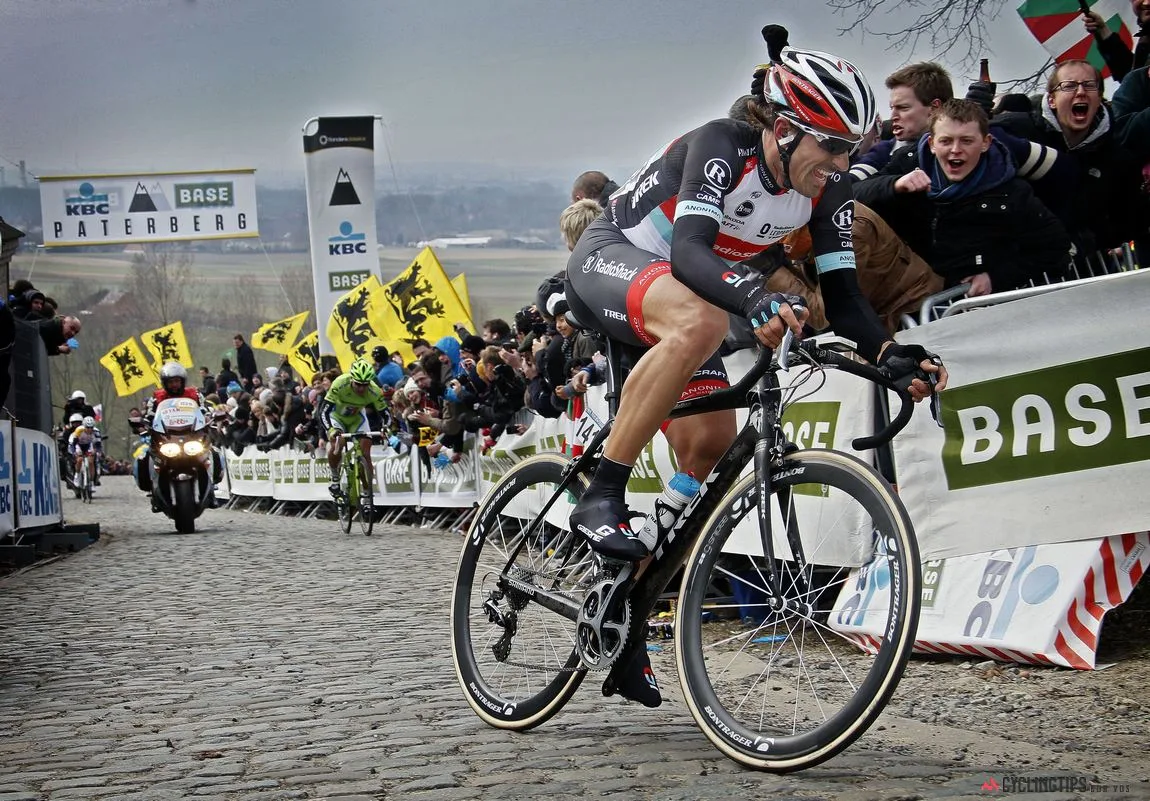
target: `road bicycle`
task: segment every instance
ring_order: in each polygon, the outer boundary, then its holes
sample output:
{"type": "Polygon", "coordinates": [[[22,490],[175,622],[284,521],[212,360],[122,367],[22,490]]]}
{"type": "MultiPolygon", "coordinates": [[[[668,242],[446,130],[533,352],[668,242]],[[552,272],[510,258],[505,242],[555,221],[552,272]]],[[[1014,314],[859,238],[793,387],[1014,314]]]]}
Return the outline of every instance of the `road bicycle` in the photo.
{"type": "Polygon", "coordinates": [[[781,415],[805,385],[830,368],[850,373],[897,392],[903,402],[894,420],[873,436],[852,441],[860,451],[887,443],[909,422],[914,403],[884,373],[845,354],[806,341],[792,351],[788,335],[775,360],[764,348],[748,373],[732,387],[676,404],[672,417],[740,407],[750,410],[737,438],[641,567],[600,558],[568,525],[569,514],[600,459],[624,375],[618,347],[608,344],[608,419],[577,460],[557,453],[541,453],[517,463],[487,493],[470,526],[457,568],[451,611],[453,661],[467,702],[482,720],[500,729],[527,730],[547,721],[569,701],[590,670],[604,675],[603,694],[615,694],[618,669],[644,644],[648,624],[672,578],[682,569],[675,610],[672,650],[686,705],[706,736],[727,756],[748,767],[780,773],[807,768],[831,758],[855,741],[880,714],[896,687],[911,652],[918,621],[921,575],[917,545],[910,519],[891,487],[874,468],[852,455],[832,450],[798,450],[784,435],[781,415]],[[887,590],[854,597],[835,610],[840,591],[862,587],[867,576],[887,590]],[[877,618],[873,635],[860,636],[844,629],[865,615],[868,626],[877,618]],[[781,386],[778,372],[794,370],[789,387],[781,386]]]}
{"type": "Polygon", "coordinates": [[[93,498],[92,475],[94,456],[89,450],[80,454],[80,466],[74,477],[76,496],[84,502],[90,504],[93,498]]]}
{"type": "Polygon", "coordinates": [[[375,476],[369,454],[362,453],[359,439],[381,440],[381,435],[378,431],[356,434],[341,433],[344,443],[341,460],[339,491],[335,497],[337,515],[344,533],[350,533],[354,519],[358,520],[360,528],[365,536],[371,536],[375,520],[374,497],[375,476]]]}

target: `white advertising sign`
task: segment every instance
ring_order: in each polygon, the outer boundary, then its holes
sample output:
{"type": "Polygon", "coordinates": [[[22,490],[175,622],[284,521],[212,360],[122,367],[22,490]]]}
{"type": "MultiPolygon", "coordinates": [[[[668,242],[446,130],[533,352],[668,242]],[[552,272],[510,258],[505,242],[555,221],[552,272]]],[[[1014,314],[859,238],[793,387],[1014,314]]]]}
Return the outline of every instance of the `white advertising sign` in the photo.
{"type": "Polygon", "coordinates": [[[193,172],[47,176],[39,178],[44,247],[121,244],[252,237],[259,237],[254,169],[229,171],[197,171],[193,172]]]}
{"type": "Polygon", "coordinates": [[[1150,528],[1150,367],[1150,328],[1144,322],[1150,303],[1150,271],[1142,270],[960,314],[898,334],[899,341],[918,342],[942,356],[950,373],[948,389],[941,396],[945,431],[936,426],[921,403],[910,426],[893,442],[900,493],[914,523],[925,560],[1010,548],[1111,536],[1150,528]]]}
{"type": "Polygon", "coordinates": [[[60,488],[60,477],[56,444],[50,436],[37,431],[16,427],[15,432],[15,525],[17,530],[57,524],[62,520],[62,510],[60,488]]]}
{"type": "Polygon", "coordinates": [[[304,143],[308,222],[320,353],[334,352],[326,334],[327,322],[338,299],[371,275],[379,277],[374,194],[375,171],[373,146],[375,117],[318,118],[305,129],[304,143]]]}
{"type": "Polygon", "coordinates": [[[13,427],[9,420],[0,421],[0,536],[11,533],[15,529],[13,471],[13,427]]]}

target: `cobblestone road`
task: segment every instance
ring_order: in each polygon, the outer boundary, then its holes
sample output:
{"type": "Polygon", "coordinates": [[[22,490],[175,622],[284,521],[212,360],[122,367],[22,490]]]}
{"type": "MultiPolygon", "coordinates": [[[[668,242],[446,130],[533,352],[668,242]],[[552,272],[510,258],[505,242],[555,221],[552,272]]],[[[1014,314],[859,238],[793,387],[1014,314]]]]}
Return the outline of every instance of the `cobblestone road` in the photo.
{"type": "MultiPolygon", "coordinates": [[[[339,533],[335,522],[297,520],[224,510],[208,511],[194,535],[181,536],[120,478],[107,478],[93,506],[65,502],[69,521],[99,520],[104,539],[85,551],[0,581],[0,801],[75,799],[367,799],[580,798],[606,796],[659,799],[832,798],[844,800],[986,797],[1003,794],[981,789],[990,776],[1002,780],[1006,763],[1044,774],[1077,772],[1073,757],[1024,743],[886,716],[850,750],[822,767],[784,777],[746,771],[720,755],[695,727],[680,699],[670,664],[655,662],[670,700],[656,711],[601,696],[590,679],[563,713],[533,733],[511,734],[486,727],[469,711],[454,678],[448,642],[448,598],[460,540],[443,532],[390,527],[369,538],[339,533]]],[[[1090,793],[1090,798],[1142,798],[1147,784],[1135,784],[1130,794],[1090,793]]],[[[1076,798],[1075,792],[1015,797],[1076,798]]]]}

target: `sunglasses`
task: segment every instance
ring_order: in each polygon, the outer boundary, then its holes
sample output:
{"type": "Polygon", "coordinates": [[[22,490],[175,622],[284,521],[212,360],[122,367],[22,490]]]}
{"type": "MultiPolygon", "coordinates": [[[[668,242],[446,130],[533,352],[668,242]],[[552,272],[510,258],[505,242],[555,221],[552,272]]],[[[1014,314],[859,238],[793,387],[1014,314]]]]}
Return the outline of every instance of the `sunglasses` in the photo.
{"type": "Polygon", "coordinates": [[[358,389],[366,389],[370,382],[360,382],[352,381],[351,383],[353,388],[358,389]]]}
{"type": "Polygon", "coordinates": [[[861,139],[857,140],[849,140],[813,131],[806,131],[807,134],[815,138],[820,148],[831,155],[853,155],[859,148],[861,144],[861,139]]]}

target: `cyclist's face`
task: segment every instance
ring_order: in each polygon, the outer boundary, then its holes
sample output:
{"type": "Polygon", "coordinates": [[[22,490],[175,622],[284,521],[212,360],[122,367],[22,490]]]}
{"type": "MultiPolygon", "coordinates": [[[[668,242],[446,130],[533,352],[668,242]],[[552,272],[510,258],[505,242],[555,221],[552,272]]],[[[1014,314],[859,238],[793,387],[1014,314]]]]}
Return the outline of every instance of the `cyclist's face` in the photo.
{"type": "Polygon", "coordinates": [[[845,153],[837,155],[833,155],[822,148],[815,136],[805,135],[791,156],[789,172],[792,187],[801,194],[807,197],[816,197],[822,192],[829,180],[841,180],[841,176],[836,176],[835,172],[843,172],[849,168],[849,155],[845,153]]]}
{"type": "Polygon", "coordinates": [[[368,388],[368,384],[354,381],[351,382],[351,387],[354,393],[358,395],[362,395],[366,392],[368,388]]]}

